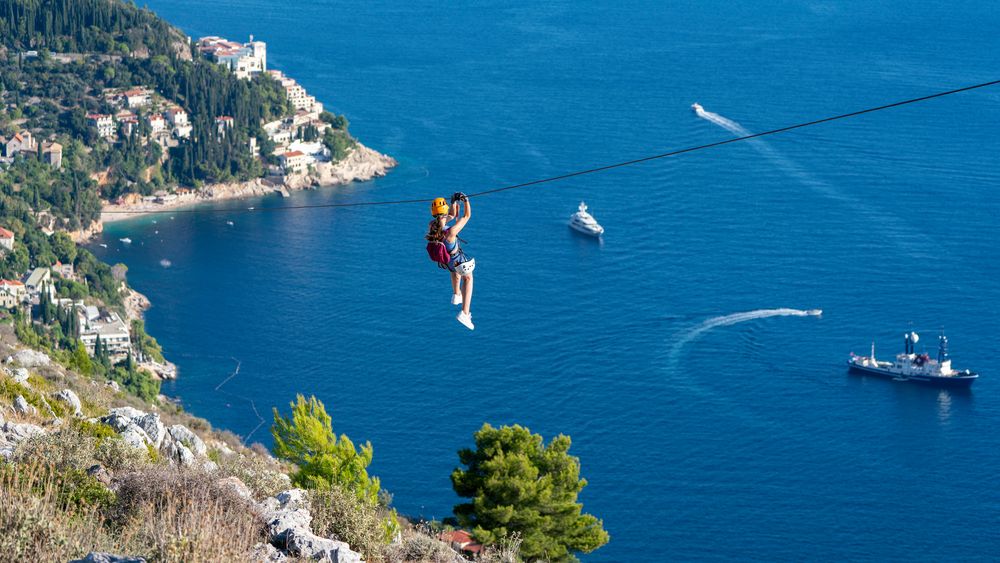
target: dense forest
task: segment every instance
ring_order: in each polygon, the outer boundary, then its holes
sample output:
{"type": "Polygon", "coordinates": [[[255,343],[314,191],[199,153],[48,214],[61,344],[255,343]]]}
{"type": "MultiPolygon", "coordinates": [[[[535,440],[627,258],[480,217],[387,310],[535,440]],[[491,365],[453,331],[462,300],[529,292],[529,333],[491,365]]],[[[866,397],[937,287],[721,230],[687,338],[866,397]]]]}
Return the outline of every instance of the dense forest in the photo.
{"type": "MultiPolygon", "coordinates": [[[[196,55],[187,37],[151,12],[118,0],[0,0],[0,69],[0,133],[9,136],[26,127],[39,139],[55,136],[63,146],[79,140],[87,150],[75,156],[76,182],[90,189],[90,179],[101,171],[101,194],[108,200],[127,193],[151,194],[158,189],[173,185],[196,187],[204,183],[249,179],[263,174],[263,163],[251,152],[250,141],[253,137],[262,146],[265,136],[260,126],[262,120],[273,120],[292,113],[281,85],[265,74],[248,81],[236,78],[231,72],[196,55]],[[89,113],[111,114],[115,110],[102,95],[105,90],[139,87],[149,87],[165,100],[188,111],[193,129],[190,137],[169,148],[125,136],[114,144],[99,138],[85,117],[89,113]],[[232,127],[220,132],[214,119],[221,116],[233,117],[232,127]]],[[[96,209],[87,203],[67,205],[41,198],[72,225],[85,224],[94,218],[96,209]]],[[[71,191],[71,183],[61,182],[64,191],[71,191]]]]}
{"type": "Polygon", "coordinates": [[[134,4],[115,0],[0,0],[0,34],[3,38],[3,45],[17,50],[44,49],[57,52],[115,53],[125,55],[137,53],[147,56],[175,53],[184,48],[187,42],[184,35],[149,10],[137,8],[134,4]]]}

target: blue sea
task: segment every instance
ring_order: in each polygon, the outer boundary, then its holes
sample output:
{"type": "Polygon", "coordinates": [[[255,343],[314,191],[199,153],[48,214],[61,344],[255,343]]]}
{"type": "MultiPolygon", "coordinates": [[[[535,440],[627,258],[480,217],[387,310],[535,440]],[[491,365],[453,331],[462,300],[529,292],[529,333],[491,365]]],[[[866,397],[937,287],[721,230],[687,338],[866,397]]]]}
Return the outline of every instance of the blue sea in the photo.
{"type": "Polygon", "coordinates": [[[984,89],[779,135],[475,199],[466,250],[477,259],[472,333],[456,322],[448,278],[427,259],[422,238],[429,218],[426,204],[248,213],[245,208],[419,198],[473,192],[756,132],[998,78],[1000,10],[985,2],[833,1],[705,2],[366,2],[231,0],[146,0],[146,4],[190,34],[266,40],[269,65],[293,76],[332,110],[347,115],[359,140],[400,160],[397,170],[377,181],[217,205],[232,212],[161,215],[110,225],[95,250],[104,260],[127,263],[130,283],[153,299],[146,322],[181,372],[164,390],[216,425],[268,445],[271,408],[286,409],[297,393],[314,394],[326,403],[337,431],[374,445],[373,467],[402,513],[441,519],[457,501],[448,476],[481,424],[522,424],[546,437],[569,434],[588,484],[580,496],[585,511],[602,518],[612,542],[582,559],[587,562],[689,560],[990,560],[999,554],[1000,376],[997,355],[1000,254],[1000,88],[984,89]],[[932,355],[941,329],[947,331],[955,364],[983,374],[970,392],[948,392],[846,374],[845,359],[875,346],[883,360],[902,350],[902,334],[913,329],[932,355]],[[566,228],[582,199],[607,231],[601,243],[566,228]],[[780,308],[824,310],[821,317],[778,314],[780,308]],[[712,120],[691,112],[693,102],[702,103],[712,120]]]}

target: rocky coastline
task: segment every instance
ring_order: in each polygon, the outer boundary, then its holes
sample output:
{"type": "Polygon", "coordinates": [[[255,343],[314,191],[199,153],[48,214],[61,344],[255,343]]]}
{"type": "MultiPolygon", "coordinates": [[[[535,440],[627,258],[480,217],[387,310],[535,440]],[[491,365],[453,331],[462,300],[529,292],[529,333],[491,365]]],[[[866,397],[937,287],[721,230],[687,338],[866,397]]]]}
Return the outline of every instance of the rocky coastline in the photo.
{"type": "Polygon", "coordinates": [[[247,181],[206,185],[197,190],[177,195],[172,199],[163,203],[127,202],[119,204],[105,203],[99,223],[84,230],[73,233],[75,241],[83,242],[103,231],[103,224],[189,207],[210,202],[257,197],[285,191],[307,189],[318,186],[328,187],[345,184],[354,181],[365,181],[386,175],[390,169],[397,165],[397,161],[391,157],[358,143],[345,158],[335,163],[323,162],[312,165],[310,170],[281,177],[259,178],[247,181]]]}

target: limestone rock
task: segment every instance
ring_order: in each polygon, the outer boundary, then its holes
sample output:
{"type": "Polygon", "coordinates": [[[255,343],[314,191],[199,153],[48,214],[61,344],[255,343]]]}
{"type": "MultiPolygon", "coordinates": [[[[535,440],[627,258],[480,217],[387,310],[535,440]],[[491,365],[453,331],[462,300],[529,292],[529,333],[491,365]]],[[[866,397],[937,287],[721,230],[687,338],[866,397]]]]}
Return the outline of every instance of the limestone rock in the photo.
{"type": "Polygon", "coordinates": [[[207,453],[207,448],[202,440],[196,434],[186,427],[182,425],[174,425],[169,428],[168,432],[174,440],[184,445],[193,453],[199,456],[205,456],[207,453]]]}
{"type": "Polygon", "coordinates": [[[286,509],[290,509],[303,508],[309,511],[310,505],[307,492],[302,489],[290,489],[279,493],[274,497],[279,503],[281,508],[286,509]]]}
{"type": "Polygon", "coordinates": [[[101,552],[90,552],[83,558],[70,561],[69,563],[146,563],[146,559],[138,556],[124,556],[101,552]]]}
{"type": "Polygon", "coordinates": [[[13,372],[12,377],[15,382],[19,384],[26,385],[30,375],[27,369],[23,368],[16,368],[13,372]]]}
{"type": "Polygon", "coordinates": [[[243,481],[234,476],[218,479],[215,483],[218,487],[231,490],[237,495],[246,500],[253,501],[253,496],[251,491],[243,481]]]}
{"type": "Polygon", "coordinates": [[[13,362],[25,367],[33,367],[48,366],[50,363],[50,358],[45,354],[38,351],[27,349],[23,349],[13,355],[13,362]]]}
{"type": "Polygon", "coordinates": [[[164,439],[167,434],[166,428],[160,420],[159,414],[151,413],[134,419],[133,420],[147,435],[150,439],[152,444],[155,449],[159,450],[163,443],[164,439]]]}
{"type": "Polygon", "coordinates": [[[7,421],[0,423],[0,458],[10,462],[16,449],[18,443],[33,436],[46,433],[41,427],[31,424],[19,424],[7,421]]]}
{"type": "Polygon", "coordinates": [[[182,443],[178,441],[170,441],[162,450],[167,458],[172,462],[182,467],[189,467],[194,463],[195,457],[191,450],[182,443]]]}
{"type": "Polygon", "coordinates": [[[28,403],[23,396],[19,395],[14,399],[13,409],[15,413],[23,415],[28,414],[33,414],[37,413],[37,409],[33,406],[28,403]]]}
{"type": "Polygon", "coordinates": [[[362,559],[360,554],[351,550],[349,545],[344,542],[323,538],[309,532],[298,529],[293,529],[288,532],[286,540],[288,552],[292,555],[307,559],[337,563],[362,563],[362,559]]]}
{"type": "Polygon", "coordinates": [[[120,415],[126,418],[130,419],[134,419],[139,418],[145,416],[145,412],[135,408],[127,406],[114,408],[109,410],[109,415],[120,415]]]}
{"type": "Polygon", "coordinates": [[[123,431],[120,432],[121,438],[127,443],[137,449],[146,449],[148,444],[152,444],[148,435],[136,424],[130,421],[123,431]]]}
{"type": "Polygon", "coordinates": [[[105,423],[112,427],[116,431],[120,433],[125,431],[128,427],[146,415],[146,413],[137,409],[130,407],[119,407],[110,410],[108,415],[100,419],[105,423]]]}
{"type": "Polygon", "coordinates": [[[109,387],[115,392],[119,392],[120,391],[120,387],[118,383],[117,382],[112,380],[108,380],[106,384],[109,387]]]}
{"type": "Polygon", "coordinates": [[[283,562],[289,559],[280,551],[271,544],[261,543],[254,546],[249,556],[249,561],[256,563],[270,563],[283,562]]]}
{"type": "Polygon", "coordinates": [[[79,398],[71,389],[65,389],[56,393],[56,399],[66,403],[73,409],[74,416],[82,416],[82,406],[79,398]]]}

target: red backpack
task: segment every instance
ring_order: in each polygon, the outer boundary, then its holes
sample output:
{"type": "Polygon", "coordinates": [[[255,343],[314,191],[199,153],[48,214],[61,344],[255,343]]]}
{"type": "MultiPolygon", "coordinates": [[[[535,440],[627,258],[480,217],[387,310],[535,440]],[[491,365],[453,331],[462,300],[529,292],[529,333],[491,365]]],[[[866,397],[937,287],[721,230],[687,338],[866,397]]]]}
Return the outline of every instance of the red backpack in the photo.
{"type": "Polygon", "coordinates": [[[450,254],[442,240],[436,241],[428,241],[426,248],[429,256],[432,261],[437,263],[440,268],[447,268],[451,258],[450,254]]]}

